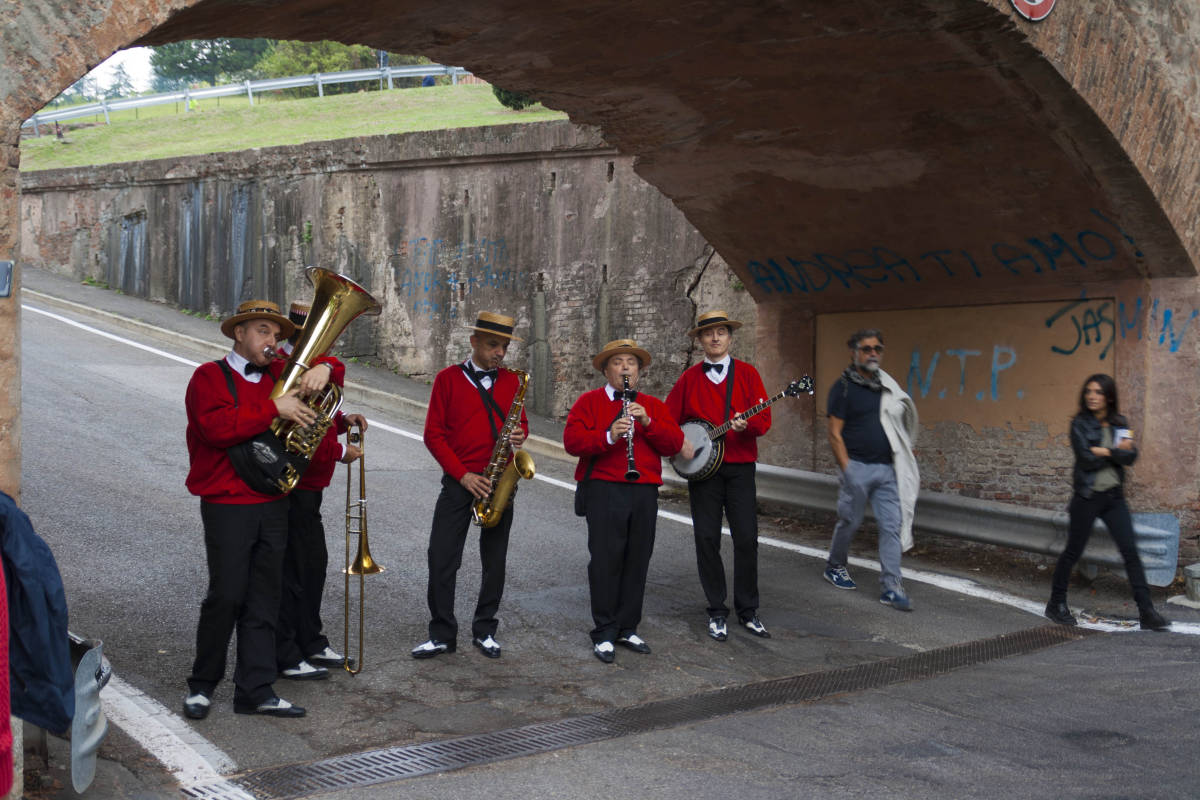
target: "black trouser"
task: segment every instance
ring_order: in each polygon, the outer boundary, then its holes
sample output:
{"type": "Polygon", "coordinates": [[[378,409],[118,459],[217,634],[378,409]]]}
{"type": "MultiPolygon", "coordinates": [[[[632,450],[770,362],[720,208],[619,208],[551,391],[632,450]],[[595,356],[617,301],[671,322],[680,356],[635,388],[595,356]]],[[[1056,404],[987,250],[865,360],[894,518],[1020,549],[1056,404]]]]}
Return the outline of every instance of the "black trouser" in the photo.
{"type": "Polygon", "coordinates": [[[190,692],[202,691],[211,694],[224,675],[228,645],[236,625],[237,637],[236,665],[233,677],[235,702],[258,704],[274,696],[272,684],[277,674],[275,658],[275,627],[280,603],[282,566],[287,535],[287,499],[281,498],[272,502],[249,504],[231,504],[201,503],[209,577],[208,590],[201,606],[196,638],[196,657],[188,683],[190,692]]]}
{"type": "Polygon", "coordinates": [[[592,642],[597,643],[636,633],[641,618],[646,579],[655,539],[658,487],[647,484],[628,484],[593,479],[588,481],[586,498],[589,554],[588,573],[594,628],[591,632],[592,642]]]}
{"type": "MultiPolygon", "coordinates": [[[[429,635],[431,639],[451,643],[456,643],[458,627],[454,612],[454,604],[457,572],[461,565],[467,532],[471,524],[474,497],[458,482],[443,474],[442,489],[436,503],[427,555],[429,574],[427,597],[430,612],[429,635]]],[[[495,527],[480,530],[479,548],[481,565],[481,584],[472,626],[473,637],[482,639],[495,634],[498,627],[496,616],[504,589],[507,547],[514,512],[510,504],[495,527]]]]}
{"type": "Polygon", "coordinates": [[[320,615],[328,563],[328,555],[321,513],[323,491],[295,489],[288,496],[288,536],[283,568],[282,596],[276,635],[276,660],[280,670],[294,667],[307,656],[322,652],[330,643],[323,633],[320,615]]]}
{"type": "Polygon", "coordinates": [[[1065,602],[1071,571],[1082,555],[1091,533],[1095,521],[1098,517],[1104,522],[1124,560],[1127,577],[1132,590],[1133,597],[1139,608],[1152,605],[1143,567],[1136,548],[1136,539],[1130,514],[1121,489],[1117,488],[1094,493],[1089,499],[1075,493],[1069,505],[1069,532],[1066,546],[1056,565],[1052,580],[1051,602],[1065,602]]]}
{"type": "Polygon", "coordinates": [[[712,477],[704,481],[689,482],[689,493],[700,582],[707,600],[709,616],[728,617],[726,576],[720,551],[722,535],[722,513],[728,518],[733,542],[734,582],[734,605],[739,621],[755,617],[759,605],[757,559],[757,534],[755,462],[745,463],[723,463],[712,477]]]}

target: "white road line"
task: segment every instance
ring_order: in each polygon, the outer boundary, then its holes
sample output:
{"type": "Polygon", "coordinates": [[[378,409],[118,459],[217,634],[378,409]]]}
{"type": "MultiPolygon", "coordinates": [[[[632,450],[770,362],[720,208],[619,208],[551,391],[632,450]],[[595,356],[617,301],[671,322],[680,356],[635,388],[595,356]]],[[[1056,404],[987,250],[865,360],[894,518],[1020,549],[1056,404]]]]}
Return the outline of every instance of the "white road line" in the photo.
{"type": "Polygon", "coordinates": [[[54,313],[37,308],[26,304],[22,304],[22,309],[37,313],[99,336],[187,365],[195,367],[200,363],[139,343],[135,341],[100,330],[54,313]]]}
{"type": "MultiPolygon", "coordinates": [[[[166,707],[113,674],[101,695],[106,717],[157,758],[183,786],[200,783],[211,784],[222,781],[221,774],[236,771],[236,765],[232,758],[197,733],[166,707]]],[[[222,787],[222,797],[235,797],[254,798],[231,784],[222,787]]]]}
{"type": "MultiPolygon", "coordinates": [[[[198,734],[170,710],[122,681],[114,675],[106,688],[109,693],[103,695],[107,716],[155,757],[184,785],[209,782],[236,769],[235,763],[221,750],[198,734]]],[[[1008,606],[1041,617],[1043,608],[1040,603],[985,587],[965,579],[905,568],[903,572],[905,579],[928,584],[945,590],[1008,606]]],[[[93,334],[196,368],[199,363],[75,321],[57,314],[22,303],[22,309],[40,314],[93,334]]],[[[767,537],[759,537],[759,543],[814,558],[826,559],[826,551],[767,537]]],[[[1081,622],[1081,627],[1108,632],[1126,632],[1137,628],[1117,621],[1099,619],[1081,622]]],[[[368,419],[368,426],[417,441],[424,440],[421,435],[381,422],[368,419]]],[[[1200,623],[1172,622],[1172,632],[1200,636],[1200,623]]],[[[565,490],[575,491],[575,483],[535,474],[536,479],[565,490]]],[[[691,517],[660,509],[659,517],[691,527],[691,517]]],[[[852,556],[849,563],[859,568],[879,571],[877,563],[852,556]]],[[[228,785],[228,797],[254,798],[232,785],[228,785]]],[[[730,535],[729,528],[723,527],[723,534],[730,535]]]]}

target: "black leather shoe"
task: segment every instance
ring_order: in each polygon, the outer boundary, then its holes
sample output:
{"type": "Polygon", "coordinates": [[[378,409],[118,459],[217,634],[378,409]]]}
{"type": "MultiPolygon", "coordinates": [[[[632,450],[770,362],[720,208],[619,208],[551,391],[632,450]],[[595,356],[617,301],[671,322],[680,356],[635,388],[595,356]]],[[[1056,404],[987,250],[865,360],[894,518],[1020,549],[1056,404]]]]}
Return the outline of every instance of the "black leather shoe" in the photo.
{"type": "Polygon", "coordinates": [[[630,634],[627,636],[622,636],[616,639],[616,643],[639,654],[649,654],[651,651],[648,645],[636,634],[630,634]]]}
{"type": "Polygon", "coordinates": [[[1077,625],[1077,621],[1070,611],[1065,601],[1052,601],[1047,604],[1045,611],[1045,616],[1052,621],[1058,624],[1068,626],[1073,626],[1077,625]]]}
{"type": "Polygon", "coordinates": [[[604,641],[606,642],[595,643],[593,647],[593,652],[596,657],[604,663],[609,664],[614,662],[615,656],[614,650],[612,642],[604,641]]]}
{"type": "Polygon", "coordinates": [[[771,634],[767,630],[756,615],[750,618],[741,620],[741,624],[751,633],[756,636],[762,638],[771,638],[771,634]]]}
{"type": "Polygon", "coordinates": [[[329,678],[329,672],[327,668],[318,666],[313,666],[305,660],[301,660],[297,665],[280,671],[279,677],[290,680],[304,681],[311,680],[324,680],[329,678]]]}
{"type": "Polygon", "coordinates": [[[1152,605],[1139,610],[1139,614],[1140,628],[1144,630],[1162,631],[1166,631],[1170,629],[1170,622],[1163,617],[1152,605]]]}
{"type": "Polygon", "coordinates": [[[353,657],[346,659],[331,648],[327,646],[324,650],[318,653],[307,656],[304,660],[313,666],[324,667],[332,669],[338,669],[347,666],[352,669],[356,666],[356,661],[353,657]]]}
{"type": "Polygon", "coordinates": [[[444,642],[430,639],[413,649],[411,652],[412,657],[416,659],[426,659],[434,657],[443,653],[452,653],[456,652],[456,643],[452,642],[444,642]]]}
{"type": "Polygon", "coordinates": [[[709,619],[707,631],[709,636],[715,640],[722,642],[727,640],[727,631],[726,618],[721,616],[716,616],[709,619]]]}
{"type": "Polygon", "coordinates": [[[255,714],[293,718],[305,716],[306,710],[278,697],[274,697],[257,705],[238,702],[235,702],[235,713],[242,714],[255,714]]]}
{"type": "Polygon", "coordinates": [[[207,717],[211,708],[211,699],[209,695],[203,692],[195,692],[189,694],[185,699],[183,706],[185,716],[190,719],[201,720],[207,717]]]}
{"type": "Polygon", "coordinates": [[[490,635],[483,639],[477,637],[473,639],[473,645],[483,653],[487,658],[497,659],[501,657],[501,645],[490,635]]]}

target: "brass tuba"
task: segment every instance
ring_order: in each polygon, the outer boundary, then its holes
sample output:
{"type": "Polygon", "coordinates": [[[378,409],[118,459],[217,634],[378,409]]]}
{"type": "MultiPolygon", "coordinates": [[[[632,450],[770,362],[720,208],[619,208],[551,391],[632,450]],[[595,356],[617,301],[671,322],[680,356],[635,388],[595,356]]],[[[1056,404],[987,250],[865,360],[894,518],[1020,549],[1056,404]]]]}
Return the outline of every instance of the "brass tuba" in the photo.
{"type": "Polygon", "coordinates": [[[530,374],[520,370],[512,370],[519,380],[519,388],[510,407],[505,423],[500,432],[490,460],[484,475],[491,483],[491,488],[487,497],[474,503],[472,509],[473,523],[485,529],[493,527],[498,523],[512,499],[518,478],[531,479],[536,472],[532,457],[523,449],[513,450],[510,441],[512,431],[519,425],[530,374]]]}
{"type": "MultiPolygon", "coordinates": [[[[382,306],[361,286],[346,276],[318,267],[307,267],[306,272],[314,288],[314,295],[306,323],[293,351],[270,396],[273,401],[295,388],[301,376],[311,367],[314,360],[326,353],[349,323],[362,314],[379,315],[382,306]]],[[[276,483],[281,492],[288,493],[295,487],[330,426],[342,400],[342,390],[331,382],[319,393],[304,400],[317,415],[317,420],[308,428],[282,418],[274,419],[270,430],[284,445],[290,463],[276,483]]]]}

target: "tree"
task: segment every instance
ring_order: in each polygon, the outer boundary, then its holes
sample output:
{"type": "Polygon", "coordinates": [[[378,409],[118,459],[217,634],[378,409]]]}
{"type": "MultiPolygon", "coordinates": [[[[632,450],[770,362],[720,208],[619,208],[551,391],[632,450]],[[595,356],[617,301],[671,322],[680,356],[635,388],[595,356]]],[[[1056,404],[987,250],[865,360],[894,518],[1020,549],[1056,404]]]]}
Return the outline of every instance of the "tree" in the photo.
{"type": "Polygon", "coordinates": [[[107,97],[123,97],[132,95],[134,93],[132,81],[123,64],[118,64],[114,70],[109,84],[106,90],[107,97]]]}
{"type": "Polygon", "coordinates": [[[530,94],[506,90],[498,86],[493,85],[493,92],[499,102],[506,107],[518,111],[534,104],[538,101],[530,94]]]}
{"type": "Polygon", "coordinates": [[[217,84],[222,78],[231,82],[242,80],[253,75],[255,66],[270,45],[269,39],[221,39],[185,41],[154,47],[150,60],[155,77],[155,87],[159,88],[165,82],[186,85],[196,83],[217,84]]]}

